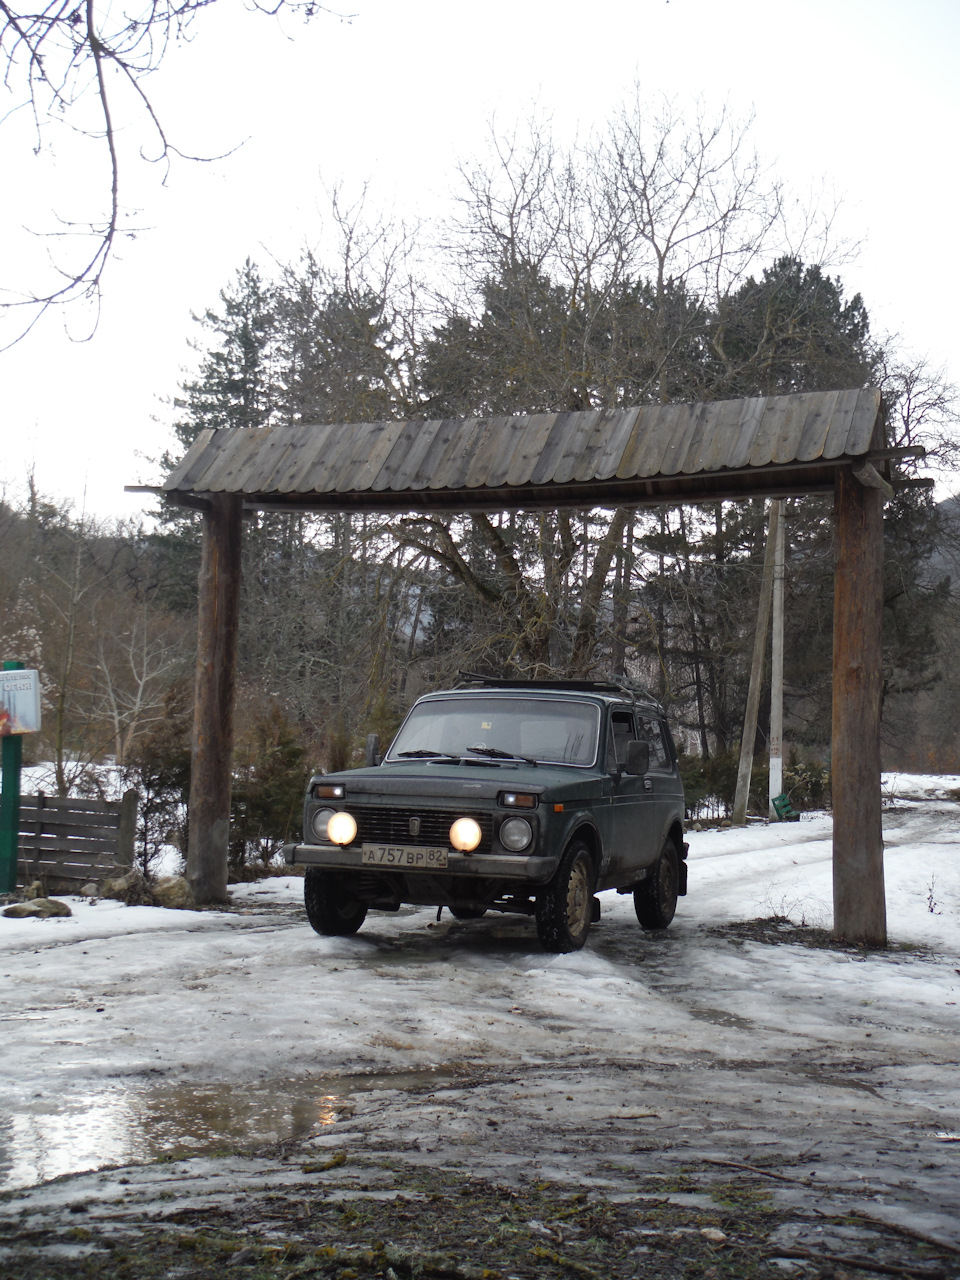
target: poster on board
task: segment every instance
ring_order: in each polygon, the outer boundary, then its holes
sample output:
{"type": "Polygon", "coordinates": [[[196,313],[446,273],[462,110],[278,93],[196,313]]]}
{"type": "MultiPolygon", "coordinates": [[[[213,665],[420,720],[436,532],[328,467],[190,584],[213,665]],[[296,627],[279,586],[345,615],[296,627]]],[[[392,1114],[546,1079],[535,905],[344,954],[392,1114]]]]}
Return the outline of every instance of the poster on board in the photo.
{"type": "Polygon", "coordinates": [[[39,673],[35,670],[21,669],[17,670],[0,670],[0,736],[38,732],[41,724],[39,673]]]}

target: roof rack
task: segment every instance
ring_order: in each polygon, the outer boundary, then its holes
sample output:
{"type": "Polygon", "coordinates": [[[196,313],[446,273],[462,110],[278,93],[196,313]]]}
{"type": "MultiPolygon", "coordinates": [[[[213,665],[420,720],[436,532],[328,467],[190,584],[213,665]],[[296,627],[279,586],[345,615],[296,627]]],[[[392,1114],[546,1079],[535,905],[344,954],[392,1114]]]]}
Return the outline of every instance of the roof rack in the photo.
{"type": "Polygon", "coordinates": [[[619,694],[630,698],[634,702],[642,700],[662,710],[661,704],[651,692],[643,686],[635,685],[619,677],[612,677],[606,680],[566,679],[506,678],[459,670],[458,675],[463,682],[490,688],[544,689],[559,691],[572,691],[619,694]]]}

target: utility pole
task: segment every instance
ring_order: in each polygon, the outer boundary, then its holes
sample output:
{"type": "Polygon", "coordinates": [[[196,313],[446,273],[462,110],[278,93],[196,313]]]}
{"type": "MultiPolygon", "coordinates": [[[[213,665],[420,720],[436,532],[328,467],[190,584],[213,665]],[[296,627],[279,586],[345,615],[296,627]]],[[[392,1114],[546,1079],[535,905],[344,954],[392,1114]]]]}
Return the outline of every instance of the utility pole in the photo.
{"type": "Polygon", "coordinates": [[[780,502],[775,500],[770,503],[769,520],[748,693],[741,744],[735,800],[732,821],[734,825],[745,825],[748,803],[766,643],[770,612],[773,579],[774,551],[780,524],[780,502]]]}
{"type": "Polygon", "coordinates": [[[785,528],[782,499],[772,501],[771,508],[778,508],[777,529],[775,544],[772,595],[772,622],[771,693],[769,763],[769,817],[773,819],[778,817],[772,801],[783,792],[783,679],[784,631],[785,528]]]}

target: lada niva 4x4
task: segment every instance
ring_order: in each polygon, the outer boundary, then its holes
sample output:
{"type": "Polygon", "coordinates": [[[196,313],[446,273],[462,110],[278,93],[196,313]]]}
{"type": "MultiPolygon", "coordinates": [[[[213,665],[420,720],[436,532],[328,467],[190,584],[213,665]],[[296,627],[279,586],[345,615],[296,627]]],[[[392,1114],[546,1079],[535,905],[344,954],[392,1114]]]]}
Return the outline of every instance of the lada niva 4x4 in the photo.
{"type": "Polygon", "coordinates": [[[478,918],[491,909],[534,916],[540,943],[551,952],[580,949],[600,911],[598,890],[632,893],[638,920],[646,930],[668,927],[687,885],[686,848],[682,835],[684,801],[675,748],[662,709],[655,701],[610,682],[479,682],[424,696],[415,703],[382,760],[374,766],[311,777],[304,802],[304,842],[285,846],[285,861],[305,868],[305,906],[311,925],[321,935],[355,934],[370,909],[397,911],[403,903],[447,907],[458,920],[478,918]]]}

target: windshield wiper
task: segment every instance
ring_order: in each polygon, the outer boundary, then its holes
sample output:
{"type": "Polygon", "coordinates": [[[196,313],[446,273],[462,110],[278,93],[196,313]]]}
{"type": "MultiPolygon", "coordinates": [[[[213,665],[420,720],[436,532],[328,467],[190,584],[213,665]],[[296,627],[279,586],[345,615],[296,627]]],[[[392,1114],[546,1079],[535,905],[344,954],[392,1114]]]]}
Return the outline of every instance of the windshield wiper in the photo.
{"type": "Polygon", "coordinates": [[[493,747],[484,747],[475,746],[466,748],[470,753],[485,757],[522,762],[532,766],[536,766],[538,762],[532,758],[516,755],[508,751],[493,747]]]}
{"type": "Polygon", "coordinates": [[[441,751],[426,749],[419,749],[415,750],[403,751],[397,753],[398,758],[441,758],[459,761],[460,757],[453,754],[441,751]]]}

